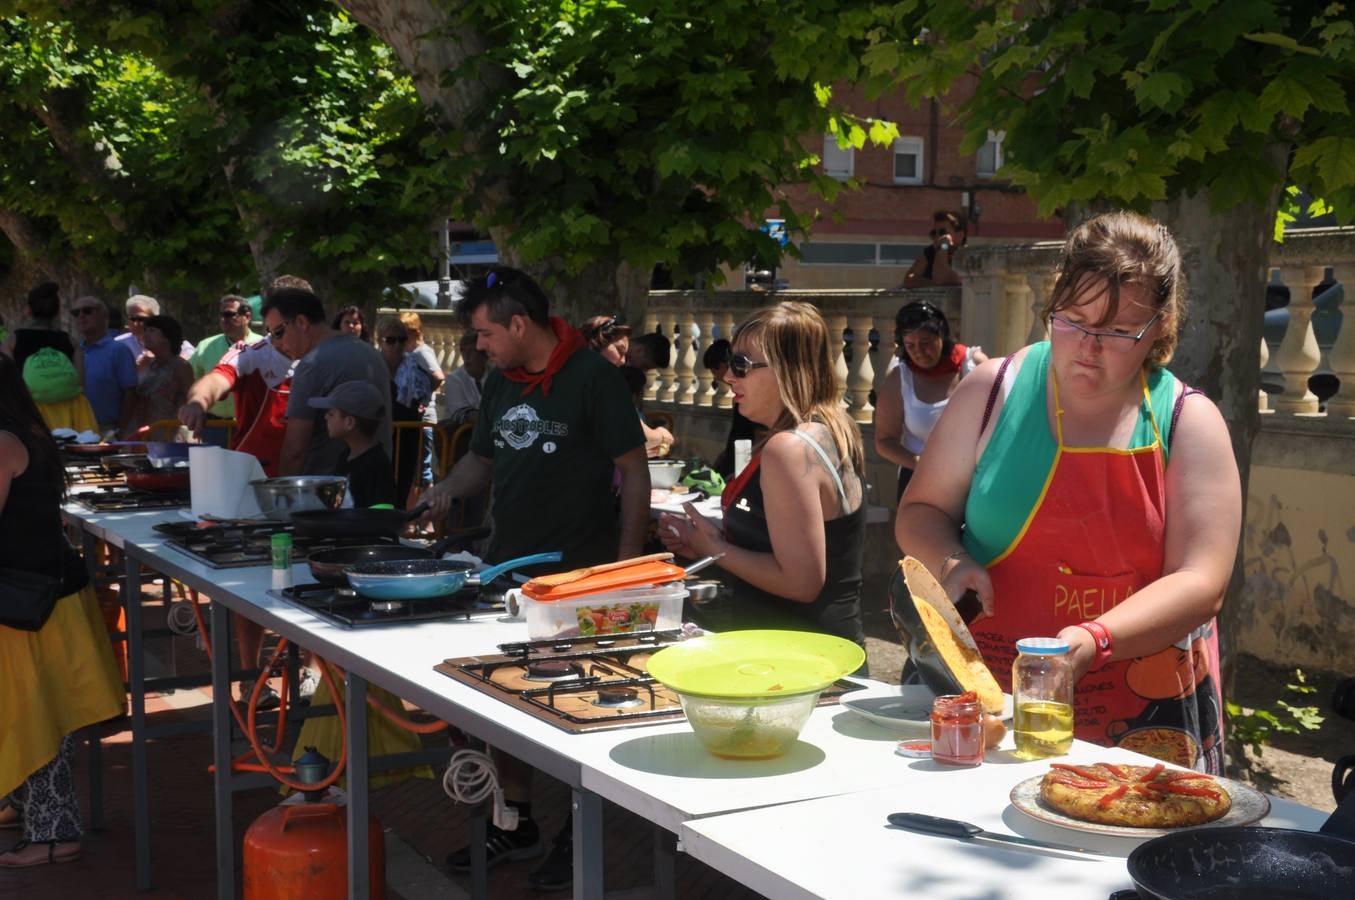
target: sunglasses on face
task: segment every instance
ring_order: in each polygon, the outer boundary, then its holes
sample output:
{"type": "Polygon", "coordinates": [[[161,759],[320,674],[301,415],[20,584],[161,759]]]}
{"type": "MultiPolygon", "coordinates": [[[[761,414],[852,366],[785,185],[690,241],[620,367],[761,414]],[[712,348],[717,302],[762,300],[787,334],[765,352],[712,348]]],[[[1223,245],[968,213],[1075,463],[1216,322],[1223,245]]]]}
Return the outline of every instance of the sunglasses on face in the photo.
{"type": "Polygon", "coordinates": [[[287,327],[295,320],[283,320],[277,327],[270,330],[269,333],[270,338],[276,341],[280,340],[284,337],[287,327]]]}
{"type": "Polygon", "coordinates": [[[247,314],[245,311],[241,310],[231,311],[227,310],[220,313],[220,318],[224,320],[241,317],[247,314]]]}
{"type": "Polygon", "coordinates": [[[1100,348],[1118,351],[1129,351],[1141,341],[1157,319],[1161,316],[1163,310],[1159,309],[1145,325],[1137,335],[1115,332],[1090,330],[1057,314],[1051,314],[1051,330],[1056,333],[1071,335],[1076,334],[1079,340],[1082,336],[1092,337],[1100,348]]]}
{"type": "Polygon", "coordinates": [[[401,344],[407,341],[407,336],[401,335],[393,335],[387,335],[382,338],[383,342],[388,345],[392,345],[401,344]]]}
{"type": "Polygon", "coordinates": [[[147,321],[149,317],[142,315],[133,315],[125,317],[129,323],[143,323],[147,321]]]}
{"type": "Polygon", "coordinates": [[[731,355],[729,362],[729,372],[739,379],[746,378],[754,369],[769,368],[769,363],[754,361],[741,351],[731,355]]]}

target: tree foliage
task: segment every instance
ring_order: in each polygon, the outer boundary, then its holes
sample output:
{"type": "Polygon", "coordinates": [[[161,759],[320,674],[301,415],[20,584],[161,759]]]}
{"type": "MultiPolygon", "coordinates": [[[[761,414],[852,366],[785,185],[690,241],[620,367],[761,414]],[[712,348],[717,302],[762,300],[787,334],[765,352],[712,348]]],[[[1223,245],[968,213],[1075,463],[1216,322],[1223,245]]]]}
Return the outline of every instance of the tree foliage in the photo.
{"type": "Polygon", "coordinates": [[[810,183],[831,199],[843,186],[814,169],[818,151],[801,143],[802,137],[832,132],[846,145],[893,141],[894,125],[853,115],[834,104],[829,84],[862,76],[860,61],[892,7],[867,2],[827,4],[813,0],[728,0],[536,3],[469,0],[439,38],[477,44],[486,48],[442,76],[446,85],[495,73],[506,89],[489,92],[446,130],[444,176],[461,187],[460,212],[507,237],[510,251],[525,261],[549,261],[566,272],[578,272],[599,260],[621,260],[647,269],[660,262],[681,274],[713,272],[718,264],[779,255],[779,248],[757,229],[766,210],[777,209],[793,230],[809,225],[804,211],[791,208],[776,188],[789,183],[810,183]]]}
{"type": "MultiPolygon", "coordinates": [[[[60,32],[72,57],[102,59],[104,68],[133,73],[117,124],[105,123],[99,108],[110,101],[107,81],[91,85],[75,105],[91,124],[77,134],[82,152],[116,149],[121,166],[106,179],[126,191],[106,190],[82,212],[79,198],[54,192],[65,211],[46,210],[45,219],[66,242],[83,239],[67,231],[72,216],[121,211],[119,203],[146,203],[153,220],[129,215],[122,245],[102,233],[86,232],[98,254],[88,260],[104,283],[125,284],[135,272],[155,272],[162,286],[208,297],[233,282],[251,288],[285,268],[311,277],[336,299],[370,300],[395,268],[429,261],[428,228],[448,196],[439,183],[418,176],[433,151],[428,117],[388,48],[335,7],[320,0],[282,4],[255,0],[224,2],[61,3],[9,0],[0,6],[11,27],[33,35],[60,32]],[[121,260],[121,268],[107,265],[109,253],[121,260]]],[[[53,144],[49,129],[31,116],[23,133],[39,156],[53,144]]],[[[52,184],[66,184],[78,169],[70,153],[50,155],[52,184]]],[[[35,84],[61,76],[48,57],[30,66],[35,84]]]]}
{"type": "Polygon", "coordinates": [[[1349,110],[1355,83],[1355,25],[1343,3],[1276,0],[1115,0],[1088,4],[1072,0],[1000,1],[977,4],[917,4],[910,16],[911,32],[926,38],[897,42],[898,80],[913,97],[937,96],[960,75],[976,78],[975,96],[956,111],[968,132],[963,151],[973,151],[991,130],[1006,132],[1006,175],[1036,198],[1042,215],[1072,204],[1105,201],[1139,210],[1171,197],[1205,191],[1216,212],[1244,203],[1261,206],[1284,178],[1328,202],[1346,222],[1355,219],[1355,121],[1349,110]],[[1287,172],[1275,170],[1265,150],[1277,143],[1294,146],[1287,172]]]}

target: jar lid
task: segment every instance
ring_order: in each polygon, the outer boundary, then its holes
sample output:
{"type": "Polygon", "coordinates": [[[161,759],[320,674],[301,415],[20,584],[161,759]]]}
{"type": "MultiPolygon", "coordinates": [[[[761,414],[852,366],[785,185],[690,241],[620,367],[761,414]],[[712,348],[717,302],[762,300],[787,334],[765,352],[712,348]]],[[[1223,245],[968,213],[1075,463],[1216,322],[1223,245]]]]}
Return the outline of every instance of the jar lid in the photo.
{"type": "Polygon", "coordinates": [[[1069,650],[1069,644],[1060,638],[1032,637],[1019,640],[1015,643],[1019,653],[1046,655],[1066,654],[1069,650]]]}

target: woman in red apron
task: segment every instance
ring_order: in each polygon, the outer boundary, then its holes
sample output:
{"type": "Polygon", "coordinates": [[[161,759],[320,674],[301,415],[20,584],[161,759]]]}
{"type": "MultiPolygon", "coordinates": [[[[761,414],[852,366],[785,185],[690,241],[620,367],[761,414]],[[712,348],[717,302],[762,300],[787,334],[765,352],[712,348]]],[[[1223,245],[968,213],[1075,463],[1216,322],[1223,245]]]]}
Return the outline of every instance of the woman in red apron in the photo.
{"type": "Polygon", "coordinates": [[[1008,691],[1015,643],[1021,637],[1058,635],[1070,644],[1076,680],[1076,736],[1105,746],[1118,745],[1187,766],[1218,772],[1223,760],[1216,617],[1231,571],[1242,521],[1240,484],[1225,424],[1214,406],[1163,369],[1175,346],[1185,293],[1178,251],[1167,229],[1133,213],[1114,213],[1092,219],[1072,233],[1045,317],[1051,338],[981,368],[960,385],[901,504],[896,533],[900,546],[936,571],[953,598],[975,589],[987,615],[971,626],[987,664],[1008,691]]]}

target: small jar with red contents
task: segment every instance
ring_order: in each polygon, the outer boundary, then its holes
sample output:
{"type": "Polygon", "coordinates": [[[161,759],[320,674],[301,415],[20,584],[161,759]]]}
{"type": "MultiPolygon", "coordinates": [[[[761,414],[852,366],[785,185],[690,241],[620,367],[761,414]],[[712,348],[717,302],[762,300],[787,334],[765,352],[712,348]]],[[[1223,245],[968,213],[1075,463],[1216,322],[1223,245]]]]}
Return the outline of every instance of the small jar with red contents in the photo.
{"type": "Polygon", "coordinates": [[[931,714],[932,756],[938,763],[955,766],[976,766],[982,762],[984,751],[984,736],[981,718],[982,709],[974,691],[958,695],[944,695],[935,697],[931,714]]]}

